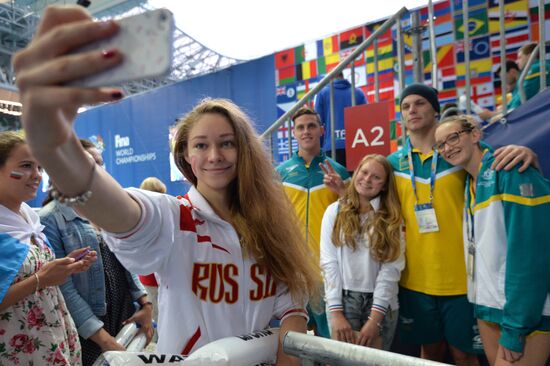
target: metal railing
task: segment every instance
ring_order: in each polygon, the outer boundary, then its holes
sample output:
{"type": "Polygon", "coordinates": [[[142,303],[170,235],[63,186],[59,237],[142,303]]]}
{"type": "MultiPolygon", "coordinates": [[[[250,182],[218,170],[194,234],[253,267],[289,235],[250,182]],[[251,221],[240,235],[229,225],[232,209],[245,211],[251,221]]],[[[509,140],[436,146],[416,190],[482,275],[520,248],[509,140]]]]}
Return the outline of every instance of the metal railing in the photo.
{"type": "Polygon", "coordinates": [[[522,71],[521,72],[517,82],[520,99],[522,103],[526,102],[527,98],[524,85],[525,80],[530,71],[530,69],[535,59],[539,58],[540,62],[540,67],[539,71],[540,75],[540,86],[542,91],[546,86],[546,69],[543,73],[543,66],[545,70],[546,63],[545,56],[546,43],[541,43],[539,42],[530,55],[522,71]]]}
{"type": "MultiPolygon", "coordinates": [[[[400,20],[408,10],[404,7],[386,21],[307,93],[293,106],[274,122],[262,135],[263,140],[268,139],[270,149],[273,155],[273,133],[286,122],[288,126],[288,151],[290,156],[292,152],[292,123],[291,118],[297,110],[311,101],[313,97],[330,83],[330,121],[322,121],[330,125],[331,156],[335,158],[335,129],[334,92],[333,81],[338,74],[351,63],[352,105],[355,105],[355,65],[354,60],[371,45],[375,45],[373,54],[374,64],[374,85],[375,101],[379,101],[378,64],[378,50],[376,46],[378,38],[396,23],[397,63],[398,84],[401,91],[405,86],[405,64],[403,34],[402,25],[400,20]]],[[[421,49],[422,33],[426,27],[419,24],[419,13],[416,11],[411,13],[411,27],[409,31],[412,39],[413,69],[413,78],[415,82],[423,82],[424,76],[423,71],[421,49]]],[[[469,16],[469,0],[463,0],[462,5],[465,79],[466,112],[471,114],[471,87],[469,16]]],[[[508,91],[506,87],[506,49],[505,26],[505,0],[499,0],[499,33],[501,61],[501,71],[502,111],[505,116],[507,111],[506,95],[508,91]]],[[[437,50],[435,38],[434,13],[432,0],[428,0],[428,27],[430,40],[429,44],[430,56],[432,64],[431,70],[432,86],[436,89],[440,88],[437,61],[437,50]]],[[[538,49],[543,50],[539,53],[540,63],[540,91],[546,87],[545,29],[544,14],[544,0],[538,0],[539,22],[539,44],[538,49]]],[[[523,84],[525,74],[536,57],[532,54],[528,63],[525,67],[519,80],[518,89],[522,102],[526,100],[523,84]]],[[[406,131],[404,121],[400,120],[402,128],[402,140],[404,143],[406,131]]]]}
{"type": "Polygon", "coordinates": [[[291,355],[296,356],[304,360],[314,361],[327,365],[368,366],[441,366],[446,364],[394,353],[367,347],[360,346],[296,332],[289,332],[285,333],[282,344],[284,352],[291,355]]]}
{"type": "MultiPolygon", "coordinates": [[[[396,22],[400,25],[400,18],[409,11],[404,7],[386,21],[364,41],[349,55],[343,60],[331,71],[314,87],[308,92],[293,106],[279,118],[261,135],[264,139],[269,138],[269,145],[273,153],[273,134],[280,126],[291,118],[297,110],[303,106],[329,83],[331,84],[331,130],[331,149],[333,159],[335,154],[334,108],[333,107],[333,91],[332,80],[350,64],[354,64],[355,59],[371,45],[378,38],[388,30],[396,22]]],[[[289,156],[292,148],[291,124],[289,123],[288,137],[289,143],[289,156]]],[[[401,37],[401,27],[397,26],[398,36],[399,40],[401,37]]],[[[354,76],[352,71],[352,87],[355,88],[354,76]]],[[[398,54],[403,52],[402,47],[398,49],[398,54]]],[[[397,57],[402,60],[404,59],[403,54],[397,57]]],[[[351,93],[354,94],[354,88],[351,93]]]]}

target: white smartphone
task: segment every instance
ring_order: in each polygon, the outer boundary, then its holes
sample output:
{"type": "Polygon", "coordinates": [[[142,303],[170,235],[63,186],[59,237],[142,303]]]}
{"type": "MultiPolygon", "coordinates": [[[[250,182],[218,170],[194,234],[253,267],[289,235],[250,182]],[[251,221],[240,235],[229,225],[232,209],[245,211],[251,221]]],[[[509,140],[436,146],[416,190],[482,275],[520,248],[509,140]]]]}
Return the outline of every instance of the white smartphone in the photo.
{"type": "Polygon", "coordinates": [[[108,50],[116,48],[125,56],[121,64],[104,72],[68,83],[68,85],[75,86],[89,87],[112,86],[135,80],[162,76],[168,74],[171,68],[173,48],[174,20],[172,13],[166,9],[158,9],[117,20],[120,26],[119,32],[111,38],[90,44],[77,50],[75,54],[95,49],[108,50]]]}

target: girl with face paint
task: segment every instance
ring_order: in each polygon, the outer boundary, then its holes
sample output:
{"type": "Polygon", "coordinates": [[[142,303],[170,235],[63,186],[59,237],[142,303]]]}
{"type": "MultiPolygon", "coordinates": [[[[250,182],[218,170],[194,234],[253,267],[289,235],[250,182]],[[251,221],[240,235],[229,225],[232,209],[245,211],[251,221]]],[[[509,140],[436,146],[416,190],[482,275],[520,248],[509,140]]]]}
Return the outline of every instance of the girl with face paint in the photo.
{"type": "Polygon", "coordinates": [[[298,365],[301,361],[284,353],[281,346],[282,336],[289,330],[305,332],[307,317],[304,304],[319,288],[321,281],[317,260],[309,253],[293,209],[276,177],[271,161],[248,116],[234,104],[226,100],[204,100],[179,121],[174,149],[175,161],[192,187],[184,197],[177,197],[134,189],[125,190],[104,170],[95,168],[75,135],[72,124],[79,106],[118,100],[122,97],[121,89],[66,87],[69,82],[116,66],[124,59],[119,50],[92,51],[74,57],[70,51],[88,43],[110,37],[119,30],[115,21],[94,22],[84,9],[77,7],[50,7],[45,12],[31,45],[14,57],[18,85],[25,108],[22,119],[29,145],[54,182],[62,199],[82,202],[77,211],[107,232],[107,243],[123,265],[134,274],[155,273],[159,280],[159,297],[158,352],[187,355],[211,341],[267,328],[274,320],[281,326],[277,355],[277,365],[298,365]]]}
{"type": "Polygon", "coordinates": [[[0,263],[0,343],[5,345],[0,351],[0,358],[14,364],[71,365],[80,365],[80,346],[73,321],[67,311],[64,300],[58,287],[70,274],[86,270],[95,259],[95,252],[89,252],[78,261],[76,260],[87,248],[71,252],[66,258],[55,259],[53,252],[42,230],[43,228],[37,215],[24,201],[34,198],[41,180],[42,169],[32,154],[22,135],[14,132],[1,132],[0,137],[0,210],[0,263]]]}

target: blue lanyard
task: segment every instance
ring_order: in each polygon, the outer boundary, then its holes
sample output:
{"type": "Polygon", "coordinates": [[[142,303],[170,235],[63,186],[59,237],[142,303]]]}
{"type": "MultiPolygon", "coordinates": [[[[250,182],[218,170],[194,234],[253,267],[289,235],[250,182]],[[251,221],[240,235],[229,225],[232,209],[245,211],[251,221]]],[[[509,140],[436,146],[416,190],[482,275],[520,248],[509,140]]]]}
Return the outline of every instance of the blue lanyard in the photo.
{"type": "MultiPolygon", "coordinates": [[[[415,194],[416,201],[417,205],[419,200],[416,187],[416,183],[414,170],[414,166],[412,156],[412,146],[409,139],[408,142],[408,149],[407,153],[408,155],[408,160],[411,182],[414,194],[415,194]]],[[[430,176],[430,205],[433,201],[433,194],[435,185],[437,165],[438,154],[437,150],[435,150],[432,157],[432,160],[430,176]]]]}

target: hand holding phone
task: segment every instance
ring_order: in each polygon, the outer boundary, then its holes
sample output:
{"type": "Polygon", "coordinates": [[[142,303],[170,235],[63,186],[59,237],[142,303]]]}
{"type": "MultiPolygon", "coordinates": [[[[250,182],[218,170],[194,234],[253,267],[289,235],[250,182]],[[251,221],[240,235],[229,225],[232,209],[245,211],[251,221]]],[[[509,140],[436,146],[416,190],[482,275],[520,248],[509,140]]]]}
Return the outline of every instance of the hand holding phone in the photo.
{"type": "Polygon", "coordinates": [[[82,260],[83,258],[91,252],[91,250],[90,248],[86,248],[86,250],[84,251],[76,257],[74,258],[75,260],[75,262],[82,260]]]}
{"type": "Polygon", "coordinates": [[[75,51],[76,54],[93,50],[102,50],[106,51],[117,49],[122,53],[124,58],[121,64],[109,70],[78,80],[72,81],[67,85],[89,87],[112,86],[135,80],[163,76],[170,71],[172,59],[174,24],[173,14],[168,9],[158,9],[122,19],[117,21],[120,27],[119,32],[111,38],[90,44],[75,51]]]}

